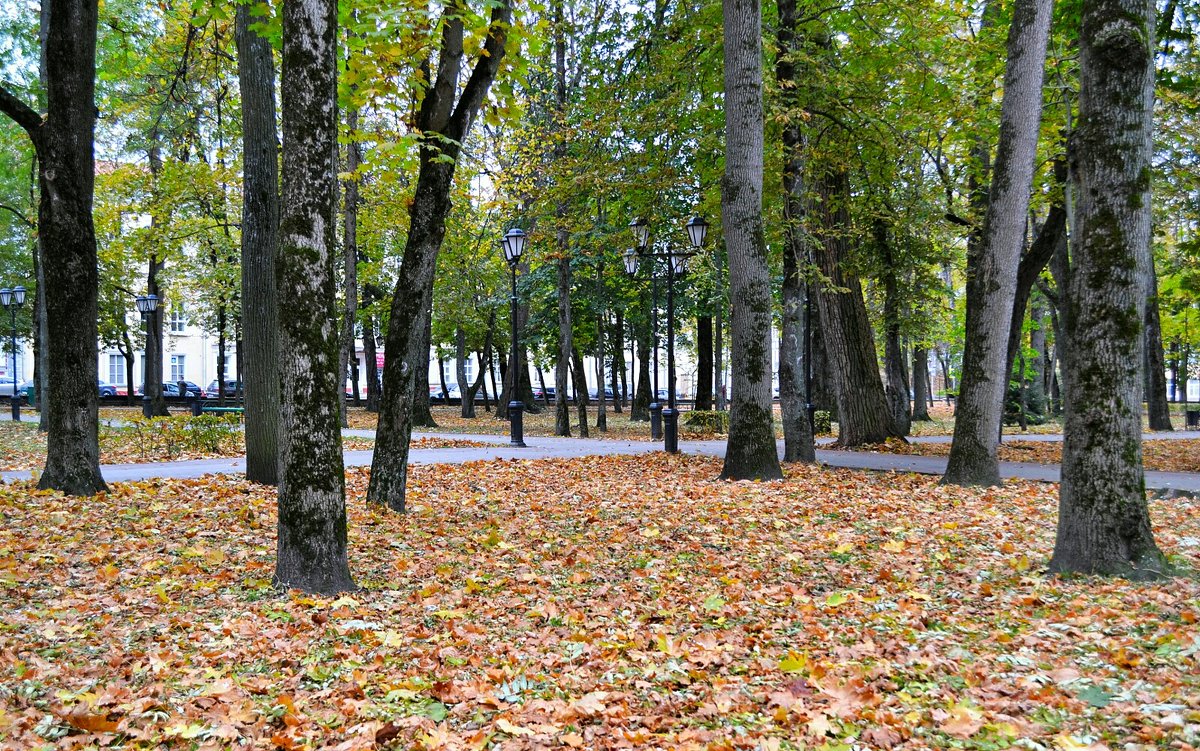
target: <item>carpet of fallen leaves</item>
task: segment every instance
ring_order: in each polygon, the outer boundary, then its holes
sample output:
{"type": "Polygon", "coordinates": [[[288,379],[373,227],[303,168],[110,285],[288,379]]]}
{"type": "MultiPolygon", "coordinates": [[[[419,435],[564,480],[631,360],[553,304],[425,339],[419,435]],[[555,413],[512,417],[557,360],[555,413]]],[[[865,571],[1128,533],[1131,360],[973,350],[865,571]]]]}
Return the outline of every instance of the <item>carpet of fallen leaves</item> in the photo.
{"type": "MultiPolygon", "coordinates": [[[[1188,577],[1157,585],[1047,578],[1039,572],[1054,541],[1055,489],[1047,484],[1011,484],[984,492],[941,487],[931,478],[797,467],[783,483],[719,483],[717,461],[661,456],[412,467],[408,515],[397,516],[365,508],[365,470],[348,474],[351,562],[362,591],[332,599],[271,590],[275,521],[272,493],[230,477],[124,484],[97,498],[65,499],[21,485],[0,487],[0,748],[441,748],[904,749],[1194,749],[1200,740],[1200,583],[1188,577]]],[[[1179,566],[1200,566],[1200,515],[1194,498],[1152,501],[1159,543],[1179,566]]]]}
{"type": "MultiPolygon", "coordinates": [[[[1200,439],[1163,439],[1143,441],[1143,464],[1146,470],[1177,472],[1200,472],[1200,439]]],[[[1060,464],[1062,456],[1062,441],[1033,441],[1005,440],[998,448],[998,456],[1001,461],[1049,464],[1060,464]]],[[[886,453],[911,454],[930,456],[948,456],[950,452],[950,443],[908,443],[892,440],[885,444],[869,446],[868,450],[886,453]]]]}

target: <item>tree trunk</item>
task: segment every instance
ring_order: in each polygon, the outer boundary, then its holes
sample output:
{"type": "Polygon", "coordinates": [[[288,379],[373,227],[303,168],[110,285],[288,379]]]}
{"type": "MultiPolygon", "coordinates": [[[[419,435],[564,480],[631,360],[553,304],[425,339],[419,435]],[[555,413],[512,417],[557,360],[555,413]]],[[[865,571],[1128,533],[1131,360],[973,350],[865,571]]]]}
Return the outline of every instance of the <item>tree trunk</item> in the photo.
{"type": "Polygon", "coordinates": [[[336,331],[335,216],[337,112],[336,103],[336,3],[332,0],[283,0],[282,99],[282,195],[277,272],[281,401],[280,477],[278,491],[278,550],[274,584],[310,593],[331,594],[356,588],[348,566],[344,474],[338,404],[342,390],[338,380],[338,341],[336,331]]]}
{"type": "Polygon", "coordinates": [[[570,302],[571,274],[567,233],[561,230],[557,236],[559,258],[557,263],[558,325],[558,347],[555,371],[556,396],[555,401],[555,436],[571,436],[570,415],[568,401],[569,365],[572,349],[572,331],[570,302]]]}
{"type": "Polygon", "coordinates": [[[1166,561],[1153,539],[1146,500],[1141,445],[1141,367],[1150,255],[1151,206],[1149,185],[1154,80],[1153,39],[1154,4],[1148,0],[1084,0],[1079,61],[1080,81],[1079,126],[1073,135],[1072,168],[1079,189],[1076,216],[1077,243],[1072,246],[1064,321],[1068,337],[1065,359],[1066,409],[1057,537],[1050,572],[1114,575],[1138,579],[1160,578],[1166,572],[1166,561]]]}
{"type": "Polygon", "coordinates": [[[714,398],[714,406],[717,411],[725,411],[727,406],[726,381],[724,375],[724,319],[723,308],[718,310],[714,318],[714,361],[713,365],[715,393],[714,398]]]}
{"type": "Polygon", "coordinates": [[[363,321],[364,358],[366,371],[367,389],[365,410],[369,412],[378,413],[380,409],[381,395],[381,376],[379,372],[374,316],[368,314],[363,321]]]}
{"type": "Polygon", "coordinates": [[[613,363],[611,371],[611,385],[614,395],[614,413],[621,414],[628,398],[628,390],[626,382],[626,368],[624,346],[624,321],[622,312],[618,309],[615,313],[613,328],[613,363]]]}
{"type": "Polygon", "coordinates": [[[923,347],[915,347],[913,351],[912,370],[912,378],[914,399],[912,421],[931,421],[928,409],[930,404],[929,393],[928,358],[928,350],[923,347]]]}
{"type": "Polygon", "coordinates": [[[713,320],[711,315],[702,315],[697,317],[697,380],[694,409],[699,410],[713,410],[713,320]]]}
{"type": "Polygon", "coordinates": [[[630,422],[644,422],[649,420],[649,405],[652,400],[651,394],[650,361],[650,333],[647,327],[643,337],[635,339],[637,350],[638,374],[635,385],[635,392],[630,408],[630,422]]]}
{"type": "Polygon", "coordinates": [[[893,254],[887,227],[882,218],[876,218],[873,224],[876,245],[880,250],[884,263],[883,280],[885,290],[883,312],[885,331],[885,354],[884,361],[886,378],[885,393],[895,429],[902,435],[908,435],[911,430],[912,413],[909,398],[908,378],[905,369],[905,352],[901,343],[900,320],[900,304],[896,264],[893,254]]]}
{"type": "Polygon", "coordinates": [[[1046,313],[1044,304],[1040,298],[1030,307],[1030,316],[1033,327],[1030,333],[1030,347],[1035,352],[1024,407],[1027,412],[1034,415],[1044,416],[1047,411],[1045,380],[1047,340],[1046,335],[1046,313]]]}
{"type": "MultiPolygon", "coordinates": [[[[346,147],[346,172],[350,175],[344,184],[343,197],[344,210],[343,221],[343,287],[344,301],[339,358],[339,372],[344,383],[352,361],[357,362],[355,347],[355,327],[357,316],[358,286],[357,277],[358,248],[357,241],[357,226],[359,197],[357,172],[361,160],[358,139],[358,110],[352,107],[347,114],[347,127],[349,138],[346,147]]],[[[339,401],[343,427],[348,427],[344,397],[339,401]]],[[[357,379],[353,379],[353,388],[357,395],[357,379]]]]}
{"type": "Polygon", "coordinates": [[[253,21],[248,4],[237,7],[235,36],[238,48],[239,81],[243,111],[243,139],[242,276],[241,281],[243,312],[246,475],[251,482],[275,485],[278,481],[280,413],[279,342],[275,264],[278,250],[279,212],[278,142],[276,133],[275,78],[272,47],[269,42],[250,28],[253,21]]]}
{"type": "Polygon", "coordinates": [[[149,315],[147,337],[144,350],[145,377],[143,387],[143,394],[150,396],[152,414],[156,416],[165,416],[169,414],[166,404],[163,386],[163,344],[164,293],[158,283],[158,273],[163,267],[155,254],[151,254],[148,262],[147,295],[156,295],[160,304],[156,311],[149,315]]]}
{"type": "Polygon", "coordinates": [[[583,438],[589,437],[588,413],[588,407],[590,403],[585,369],[582,355],[577,346],[572,348],[572,364],[571,372],[575,394],[575,401],[577,416],[579,423],[579,435],[583,438]]]}
{"type": "Polygon", "coordinates": [[[98,291],[97,251],[92,212],[94,177],[95,66],[97,3],[93,0],[52,0],[48,19],[42,14],[44,77],[47,93],[47,112],[45,118],[0,85],[0,110],[28,133],[37,155],[40,198],[38,220],[39,237],[45,308],[48,388],[42,391],[41,409],[48,427],[47,460],[38,487],[86,497],[107,489],[99,470],[97,389],[98,291]]]}
{"type": "Polygon", "coordinates": [[[761,12],[760,0],[723,0],[726,164],[722,184],[722,224],[729,261],[731,312],[732,360],[739,365],[733,372],[733,395],[722,479],[778,479],[782,477],[775,439],[772,406],[772,371],[770,339],[772,320],[772,294],[762,216],[764,136],[761,12]]]}
{"type": "Polygon", "coordinates": [[[812,332],[809,343],[811,350],[812,363],[811,370],[813,385],[812,401],[816,410],[828,412],[833,422],[839,422],[836,392],[830,372],[829,358],[826,350],[820,308],[820,285],[814,280],[807,285],[806,292],[810,298],[809,309],[812,332]]]}
{"type": "Polygon", "coordinates": [[[1148,297],[1146,304],[1144,349],[1145,397],[1147,405],[1150,430],[1169,431],[1173,429],[1170,419],[1170,408],[1167,399],[1164,355],[1159,311],[1157,279],[1151,259],[1151,266],[1147,275],[1148,297]]]}
{"type": "MultiPolygon", "coordinates": [[[[385,349],[384,390],[367,496],[368,502],[399,511],[404,511],[409,447],[413,423],[414,394],[417,381],[428,378],[429,337],[428,332],[434,271],[451,205],[450,194],[457,158],[503,58],[511,13],[511,6],[506,0],[492,8],[489,31],[479,57],[456,103],[454,95],[459,86],[463,48],[462,9],[452,3],[446,7],[436,78],[426,75],[430,82],[416,119],[419,131],[441,135],[422,142],[418,176],[412,204],[409,209],[410,222],[401,268],[392,301],[385,349]]],[[[428,60],[423,66],[428,75],[428,60]]]]}
{"type": "MultiPolygon", "coordinates": [[[[779,389],[784,441],[784,462],[815,462],[815,446],[807,406],[809,396],[806,375],[806,342],[810,332],[805,330],[806,281],[801,273],[802,266],[808,263],[810,252],[807,234],[803,225],[807,211],[804,177],[807,155],[807,143],[802,122],[797,118],[785,124],[782,131],[783,151],[782,184],[784,195],[783,279],[781,289],[782,310],[779,349],[779,389]]],[[[798,26],[796,0],[778,0],[779,22],[777,33],[776,75],[785,111],[799,111],[800,105],[796,84],[795,58],[801,47],[798,26]]]]}
{"type": "Polygon", "coordinates": [[[817,296],[822,339],[836,398],[839,430],[838,446],[852,446],[885,442],[888,437],[903,437],[894,425],[881,378],[870,324],[858,277],[846,272],[850,190],[848,176],[842,167],[825,171],[818,183],[821,237],[815,252],[818,268],[829,281],[817,296]]]}
{"type": "Polygon", "coordinates": [[[1024,239],[1042,104],[1042,84],[1052,5],[1051,0],[1016,0],[1009,34],[998,147],[981,239],[968,252],[966,330],[962,371],[953,440],[944,483],[962,485],[995,485],[1000,483],[997,451],[1008,373],[1005,369],[1006,347],[1015,294],[1015,282],[1024,239]]]}
{"type": "MultiPolygon", "coordinates": [[[[413,404],[410,418],[414,427],[433,428],[438,427],[431,410],[429,374],[429,354],[431,350],[432,318],[432,276],[429,281],[431,295],[421,338],[422,343],[418,345],[426,355],[424,367],[417,367],[416,380],[412,396],[413,404]]],[[[445,401],[449,402],[449,395],[445,382],[444,366],[439,356],[438,361],[440,384],[445,401]]]]}

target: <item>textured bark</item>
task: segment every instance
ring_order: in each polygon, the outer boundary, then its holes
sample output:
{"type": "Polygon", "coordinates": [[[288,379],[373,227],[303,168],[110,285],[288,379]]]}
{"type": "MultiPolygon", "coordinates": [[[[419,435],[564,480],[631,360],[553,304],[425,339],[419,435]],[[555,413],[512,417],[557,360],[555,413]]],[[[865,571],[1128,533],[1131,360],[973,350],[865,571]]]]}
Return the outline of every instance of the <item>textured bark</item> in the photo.
{"type": "Polygon", "coordinates": [[[913,411],[912,421],[930,421],[929,409],[930,401],[929,396],[928,351],[925,347],[915,347],[913,351],[912,364],[913,411]]]}
{"type": "Polygon", "coordinates": [[[821,323],[820,286],[815,280],[807,285],[806,291],[811,301],[809,310],[812,333],[809,343],[812,361],[811,372],[813,384],[812,400],[816,410],[829,412],[832,421],[839,422],[836,392],[830,372],[829,359],[825,348],[824,329],[821,323]]]}
{"type": "Polygon", "coordinates": [[[555,367],[555,435],[569,437],[571,433],[569,403],[568,405],[569,365],[573,345],[570,303],[571,271],[567,245],[568,240],[566,231],[560,231],[557,237],[558,251],[561,255],[557,263],[557,281],[558,343],[555,367]]]}
{"type": "Polygon", "coordinates": [[[95,62],[97,11],[95,0],[54,0],[42,29],[47,105],[45,118],[0,85],[0,111],[22,127],[30,138],[38,158],[39,203],[38,224],[42,253],[42,275],[44,280],[48,383],[42,408],[48,425],[47,460],[38,487],[84,496],[107,490],[99,469],[97,389],[97,253],[92,211],[94,179],[95,62]]]}
{"type": "Polygon", "coordinates": [[[243,313],[244,369],[246,476],[249,481],[273,485],[278,482],[280,413],[278,316],[275,265],[278,250],[279,214],[279,188],[273,53],[269,42],[251,29],[250,5],[238,5],[235,36],[238,48],[239,81],[243,111],[243,192],[241,252],[242,256],[241,281],[243,313]]]}
{"type": "Polygon", "coordinates": [[[724,366],[724,324],[725,318],[723,310],[719,309],[714,318],[714,361],[713,365],[715,393],[714,404],[715,410],[724,411],[727,406],[727,396],[725,387],[724,366]]]}
{"type": "Polygon", "coordinates": [[[818,232],[820,241],[815,247],[815,258],[822,275],[829,280],[829,286],[821,285],[817,296],[821,334],[830,378],[836,398],[839,431],[838,446],[851,446],[883,442],[890,437],[902,437],[893,422],[880,375],[871,326],[863,297],[860,280],[848,271],[848,250],[850,188],[847,173],[839,169],[823,170],[818,183],[820,222],[818,232]]]}
{"type": "Polygon", "coordinates": [[[912,416],[909,394],[908,378],[905,367],[905,352],[901,343],[900,320],[900,307],[901,303],[896,272],[896,263],[892,253],[888,228],[882,219],[877,218],[874,223],[875,242],[884,261],[883,279],[884,285],[884,304],[883,309],[885,345],[884,367],[886,379],[885,392],[894,426],[897,432],[905,436],[910,433],[912,416]]]}
{"type": "Polygon", "coordinates": [[[329,595],[356,588],[348,567],[344,472],[338,406],[342,390],[339,380],[336,306],[335,216],[337,111],[336,106],[336,2],[332,0],[285,0],[283,5],[282,98],[282,191],[279,249],[276,266],[278,297],[281,428],[277,558],[274,580],[276,586],[329,595]]]}
{"type": "Polygon", "coordinates": [[[713,320],[711,316],[703,315],[697,317],[697,381],[694,408],[698,410],[713,410],[713,320]]]}
{"type": "Polygon", "coordinates": [[[1042,84],[1052,5],[1052,0],[1016,0],[1009,34],[999,137],[994,171],[981,237],[968,251],[966,329],[962,372],[953,439],[944,483],[962,485],[995,485],[1000,483],[997,449],[1009,372],[1005,365],[1016,278],[1025,231],[1042,104],[1042,84]]]}
{"type": "Polygon", "coordinates": [[[1158,578],[1166,572],[1166,561],[1153,539],[1146,500],[1141,445],[1141,373],[1151,225],[1150,182],[1154,74],[1153,53],[1154,4],[1148,0],[1084,0],[1079,65],[1080,71],[1079,124],[1072,138],[1071,167],[1079,189],[1076,216],[1077,242],[1072,247],[1063,319],[1069,342],[1065,355],[1065,425],[1057,536],[1050,572],[1116,575],[1142,579],[1158,578]]]}
{"type": "Polygon", "coordinates": [[[1047,345],[1046,328],[1048,324],[1044,304],[1040,299],[1030,307],[1030,316],[1032,327],[1030,334],[1030,348],[1035,352],[1029,367],[1030,373],[1025,401],[1025,410],[1032,414],[1044,415],[1047,410],[1045,377],[1047,356],[1047,345]]]}
{"type": "Polygon", "coordinates": [[[1167,400],[1165,359],[1159,310],[1157,280],[1152,260],[1147,274],[1148,298],[1146,303],[1144,352],[1145,396],[1148,412],[1150,430],[1172,431],[1169,404],[1167,400]]]}
{"type": "Polygon", "coordinates": [[[451,205],[450,192],[458,156],[503,58],[512,6],[506,1],[492,8],[488,34],[478,59],[456,103],[463,55],[463,25],[456,2],[446,7],[437,73],[426,93],[417,116],[418,130],[432,134],[421,144],[417,182],[409,212],[410,222],[400,271],[391,302],[380,414],[367,496],[368,502],[402,512],[404,507],[415,388],[420,379],[428,379],[428,338],[425,333],[430,313],[434,273],[451,205]]]}
{"type": "Polygon", "coordinates": [[[615,318],[613,326],[613,366],[611,370],[611,387],[615,396],[614,407],[614,412],[620,414],[628,400],[628,387],[626,381],[626,368],[624,346],[624,321],[623,314],[618,310],[615,314],[615,318]]]}
{"type": "Polygon", "coordinates": [[[588,413],[588,408],[590,404],[589,391],[587,384],[585,367],[582,354],[578,347],[572,347],[572,366],[570,370],[573,383],[576,411],[579,424],[579,436],[585,438],[589,436],[588,413]]]}
{"type": "Polygon", "coordinates": [[[762,217],[763,153],[764,148],[761,8],[759,0],[723,0],[724,21],[725,125],[726,161],[722,185],[722,224],[729,261],[731,312],[732,360],[738,366],[734,369],[729,435],[721,478],[726,479],[777,479],[782,477],[775,440],[772,411],[770,338],[772,311],[772,295],[762,217]]]}
{"type": "Polygon", "coordinates": [[[364,355],[367,384],[366,404],[365,409],[369,412],[378,412],[380,408],[382,384],[378,366],[374,316],[368,314],[363,321],[363,333],[364,355]]]}
{"type": "MultiPolygon", "coordinates": [[[[347,114],[347,128],[349,132],[349,141],[346,146],[345,170],[350,176],[344,181],[343,196],[343,293],[344,297],[339,357],[339,371],[344,382],[351,369],[350,362],[356,361],[354,329],[357,317],[358,288],[357,273],[358,252],[357,233],[359,194],[356,172],[361,161],[359,144],[357,140],[358,122],[358,109],[351,109],[347,114]]],[[[346,420],[345,399],[341,399],[341,411],[343,427],[348,427],[346,420]]],[[[355,396],[358,392],[357,379],[352,379],[355,396]]]]}
{"type": "MultiPolygon", "coordinates": [[[[779,350],[779,389],[784,441],[784,462],[815,462],[815,447],[807,407],[809,397],[805,363],[807,332],[805,328],[806,281],[802,277],[800,268],[810,260],[809,238],[804,227],[807,206],[803,176],[806,168],[807,146],[802,122],[794,117],[782,128],[783,158],[782,182],[784,201],[783,279],[781,289],[782,310],[779,350]]],[[[778,0],[779,22],[777,38],[776,76],[785,112],[799,111],[794,60],[801,47],[797,27],[796,0],[778,0]]]]}
{"type": "Polygon", "coordinates": [[[652,401],[651,392],[650,357],[650,335],[648,329],[644,336],[636,339],[638,370],[635,386],[635,391],[630,410],[630,422],[642,422],[650,420],[649,405],[652,401]]]}
{"type": "MultiPolygon", "coordinates": [[[[432,296],[429,302],[429,309],[426,315],[421,340],[416,346],[418,350],[426,353],[426,364],[416,370],[416,379],[412,395],[413,402],[410,419],[413,426],[433,429],[438,427],[431,410],[428,355],[431,350],[432,328],[432,296]]],[[[444,366],[440,358],[438,362],[440,384],[445,400],[449,398],[448,390],[445,381],[444,366]]],[[[432,292],[432,276],[429,283],[432,292]]]]}

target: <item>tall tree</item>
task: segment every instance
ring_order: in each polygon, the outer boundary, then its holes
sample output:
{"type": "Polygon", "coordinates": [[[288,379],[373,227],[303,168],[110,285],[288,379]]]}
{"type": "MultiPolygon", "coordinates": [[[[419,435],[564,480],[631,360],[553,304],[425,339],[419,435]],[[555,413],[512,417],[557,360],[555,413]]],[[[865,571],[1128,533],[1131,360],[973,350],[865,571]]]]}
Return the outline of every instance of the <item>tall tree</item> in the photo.
{"type": "Polygon", "coordinates": [[[282,102],[282,199],[277,272],[281,386],[281,426],[276,585],[316,593],[329,594],[356,588],[348,566],[344,475],[338,402],[342,397],[338,361],[335,261],[335,212],[337,113],[336,86],[336,0],[285,0],[283,5],[282,102]]]}
{"type": "Polygon", "coordinates": [[[1157,278],[1154,267],[1153,257],[1147,272],[1148,295],[1145,319],[1145,341],[1143,346],[1145,357],[1143,368],[1145,376],[1145,398],[1147,405],[1150,430],[1172,431],[1166,385],[1165,364],[1160,316],[1157,278]]]}
{"type": "Polygon", "coordinates": [[[804,329],[806,323],[804,314],[807,292],[806,273],[802,273],[809,263],[808,243],[810,239],[803,225],[807,198],[805,191],[806,143],[803,120],[799,113],[796,76],[796,58],[801,54],[801,37],[799,33],[796,0],[778,0],[779,17],[777,34],[776,77],[786,114],[782,135],[783,146],[784,236],[783,254],[782,309],[779,351],[779,389],[784,438],[784,461],[815,462],[815,444],[807,408],[806,341],[811,332],[804,329]]]}
{"type": "Polygon", "coordinates": [[[416,119],[421,136],[418,177],[409,211],[410,222],[399,277],[392,297],[387,335],[380,416],[367,496],[368,502],[403,512],[404,507],[415,388],[422,374],[428,375],[429,340],[426,334],[432,297],[433,277],[451,206],[450,193],[458,157],[505,54],[511,16],[511,4],[506,0],[492,7],[485,41],[470,75],[455,102],[464,55],[464,0],[450,0],[442,16],[442,32],[436,76],[429,73],[430,60],[424,61],[425,79],[432,83],[424,93],[416,119]]]}
{"type": "Polygon", "coordinates": [[[1167,561],[1154,542],[1146,500],[1141,447],[1141,368],[1151,230],[1150,178],[1154,87],[1154,3],[1149,0],[1083,0],[1081,22],[1079,123],[1072,142],[1071,168],[1079,189],[1076,216],[1077,243],[1072,246],[1063,324],[1069,341],[1064,357],[1066,391],[1063,458],[1056,545],[1049,566],[1051,572],[1114,575],[1145,579],[1163,576],[1167,561]]]}
{"type": "Polygon", "coordinates": [[[770,333],[772,321],[772,296],[762,215],[762,193],[764,162],[764,130],[761,15],[760,0],[723,0],[724,40],[726,165],[722,186],[722,223],[729,262],[732,346],[732,361],[739,364],[734,370],[729,434],[721,477],[725,479],[777,479],[782,477],[776,446],[772,414],[770,333]]]}
{"type": "Polygon", "coordinates": [[[97,369],[98,258],[92,212],[94,183],[95,65],[98,6],[96,0],[48,0],[50,9],[44,48],[48,107],[45,118],[5,87],[0,85],[0,110],[20,126],[32,141],[38,160],[39,209],[38,220],[46,310],[49,383],[47,461],[38,486],[75,495],[91,495],[108,489],[99,470],[97,369]]]}
{"type": "Polygon", "coordinates": [[[250,481],[273,485],[278,482],[280,401],[278,359],[279,343],[275,265],[279,239],[279,187],[273,52],[269,41],[252,29],[251,5],[238,5],[235,34],[238,48],[238,70],[242,109],[243,137],[243,200],[241,229],[243,332],[246,463],[246,476],[250,481]]]}
{"type": "Polygon", "coordinates": [[[953,442],[943,482],[961,485],[994,485],[1000,483],[997,447],[1009,372],[1004,369],[1017,272],[1024,239],[1041,113],[1043,76],[1052,6],[1052,0],[1016,0],[1009,33],[998,146],[981,238],[969,251],[967,277],[966,336],[953,442]]]}

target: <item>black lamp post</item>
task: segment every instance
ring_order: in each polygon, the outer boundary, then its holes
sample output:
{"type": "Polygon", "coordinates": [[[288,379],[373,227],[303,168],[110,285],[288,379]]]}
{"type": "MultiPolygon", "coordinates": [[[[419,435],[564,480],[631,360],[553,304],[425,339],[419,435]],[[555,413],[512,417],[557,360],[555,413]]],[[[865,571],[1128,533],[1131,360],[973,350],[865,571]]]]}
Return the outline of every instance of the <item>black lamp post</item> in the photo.
{"type": "Polygon", "coordinates": [[[511,278],[510,316],[511,320],[510,336],[511,344],[509,371],[510,376],[509,393],[510,398],[507,408],[510,421],[510,445],[514,447],[526,447],[523,437],[523,403],[518,397],[517,391],[520,385],[518,374],[518,348],[517,307],[518,303],[516,282],[518,264],[526,243],[526,234],[518,228],[512,228],[502,237],[501,244],[505,259],[509,265],[511,278]]]}
{"type": "Polygon", "coordinates": [[[159,299],[156,294],[137,296],[135,301],[137,309],[145,323],[146,333],[146,346],[144,347],[143,368],[143,416],[150,419],[153,415],[153,402],[151,394],[149,393],[151,369],[152,365],[149,357],[145,356],[149,353],[149,343],[151,335],[151,321],[157,310],[159,299]]]}
{"type": "Polygon", "coordinates": [[[20,401],[18,395],[17,360],[17,352],[16,345],[17,337],[16,316],[17,310],[24,304],[26,289],[22,286],[17,286],[11,289],[7,288],[0,289],[0,304],[9,311],[10,316],[11,332],[10,342],[12,354],[12,368],[13,390],[11,399],[12,421],[20,422],[20,401]]]}
{"type": "MultiPolygon", "coordinates": [[[[666,260],[667,274],[667,353],[668,365],[667,404],[665,410],[657,404],[658,380],[657,346],[655,353],[655,403],[651,403],[652,427],[653,439],[664,438],[664,449],[669,453],[678,453],[678,418],[674,348],[675,321],[674,310],[674,284],[676,279],[686,274],[687,262],[703,245],[708,225],[702,217],[694,217],[685,224],[692,250],[669,250],[659,253],[650,252],[648,243],[649,227],[641,218],[631,223],[639,249],[638,254],[651,260],[652,265],[659,258],[666,260]],[[655,407],[661,411],[661,416],[665,429],[665,436],[654,435],[655,407]]],[[[627,250],[626,257],[627,272],[631,267],[630,254],[627,250]]],[[[655,304],[657,301],[657,290],[655,286],[655,304]]],[[[632,265],[636,269],[636,256],[632,265]]]]}

